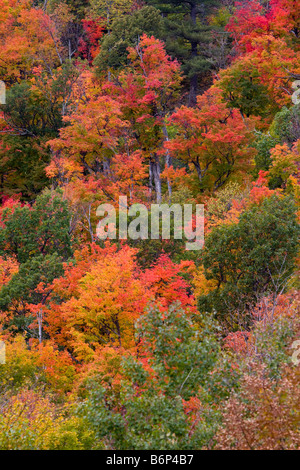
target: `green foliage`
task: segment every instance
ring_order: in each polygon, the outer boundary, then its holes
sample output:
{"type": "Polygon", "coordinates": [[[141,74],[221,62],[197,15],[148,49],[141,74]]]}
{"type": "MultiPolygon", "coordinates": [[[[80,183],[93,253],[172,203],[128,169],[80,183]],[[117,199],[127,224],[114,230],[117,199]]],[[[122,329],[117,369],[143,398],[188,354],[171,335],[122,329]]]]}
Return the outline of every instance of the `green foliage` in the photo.
{"type": "Polygon", "coordinates": [[[242,62],[237,64],[224,72],[219,85],[223,91],[225,100],[231,105],[229,106],[240,110],[244,116],[248,117],[252,115],[266,117],[272,112],[272,103],[268,95],[268,92],[265,86],[261,83],[259,74],[256,69],[247,70],[242,62]]]}
{"type": "Polygon", "coordinates": [[[202,257],[206,278],[216,282],[217,287],[206,295],[199,298],[198,303],[200,311],[214,311],[217,317],[221,318],[233,327],[247,324],[247,311],[264,295],[277,294],[286,287],[286,283],[293,272],[295,259],[298,249],[299,225],[296,218],[296,206],[290,197],[273,196],[262,201],[261,205],[254,205],[242,214],[237,224],[226,225],[215,228],[206,239],[202,257]]]}
{"type": "Polygon", "coordinates": [[[50,138],[57,137],[59,129],[63,127],[63,118],[74,104],[72,89],[79,76],[79,68],[82,64],[77,60],[76,67],[71,60],[66,60],[62,65],[52,72],[49,78],[49,71],[40,71],[34,78],[33,83],[24,80],[14,85],[7,91],[6,104],[0,106],[4,114],[4,120],[7,125],[4,132],[1,148],[3,156],[0,165],[0,190],[3,195],[21,194],[23,199],[31,200],[48,184],[44,169],[50,160],[50,154],[47,142],[50,138]]]}
{"type": "MultiPolygon", "coordinates": [[[[144,269],[149,268],[162,254],[166,254],[175,262],[179,262],[183,259],[192,259],[194,256],[194,252],[186,250],[187,239],[183,232],[182,239],[178,239],[174,238],[174,233],[176,226],[173,212],[170,216],[170,239],[162,239],[162,218],[160,218],[158,239],[150,239],[151,231],[151,214],[149,211],[148,218],[148,225],[149,239],[140,239],[136,240],[128,239],[128,245],[138,249],[137,262],[144,269]]],[[[127,225],[129,225],[133,217],[128,217],[127,225]]],[[[180,202],[175,201],[178,205],[180,202]]],[[[120,226],[118,222],[116,226],[120,226]]]]}
{"type": "Polygon", "coordinates": [[[293,143],[297,141],[300,137],[300,105],[296,105],[289,108],[283,107],[275,116],[271,126],[269,130],[271,135],[276,139],[279,139],[280,143],[287,143],[291,147],[293,143]]]}
{"type": "MultiPolygon", "coordinates": [[[[254,146],[257,150],[257,153],[255,157],[256,168],[255,169],[255,176],[257,176],[260,170],[268,171],[271,164],[270,151],[278,144],[287,144],[291,148],[296,141],[300,138],[300,108],[298,104],[290,108],[284,107],[276,114],[271,124],[267,133],[257,133],[257,137],[254,146]]],[[[274,176],[269,180],[269,187],[273,189],[282,185],[282,178],[274,176]]]]}
{"type": "Polygon", "coordinates": [[[68,5],[71,9],[72,13],[77,16],[75,17],[79,20],[83,19],[85,15],[89,2],[89,0],[49,0],[45,3],[45,0],[40,0],[36,1],[40,4],[40,7],[42,7],[46,4],[47,6],[47,12],[51,13],[58,7],[62,4],[64,3],[68,5]]]}
{"type": "Polygon", "coordinates": [[[39,195],[33,207],[19,205],[13,209],[8,208],[3,211],[2,220],[4,224],[0,232],[0,249],[1,255],[13,257],[20,263],[19,270],[0,291],[0,307],[3,311],[7,310],[14,311],[14,315],[8,326],[13,326],[16,330],[32,334],[30,327],[33,318],[28,310],[27,304],[38,305],[45,304],[51,291],[50,286],[54,279],[63,274],[63,263],[72,255],[71,240],[69,232],[69,214],[67,202],[63,200],[60,191],[47,191],[39,195]]]}
{"type": "Polygon", "coordinates": [[[45,172],[45,167],[49,164],[50,158],[50,154],[44,147],[43,142],[40,138],[36,138],[25,136],[11,135],[10,134],[3,136],[0,166],[0,190],[2,195],[7,196],[11,196],[15,194],[21,194],[22,200],[27,200],[32,201],[41,190],[45,188],[49,181],[45,172]]]}
{"type": "Polygon", "coordinates": [[[204,383],[209,371],[217,359],[218,347],[214,334],[215,325],[211,322],[209,317],[204,320],[200,331],[194,326],[192,322],[182,310],[175,305],[166,313],[162,313],[156,308],[150,308],[147,314],[138,321],[137,333],[142,339],[142,348],[149,360],[151,368],[156,371],[158,389],[165,391],[168,396],[181,396],[186,400],[195,394],[199,385],[204,383]]]}
{"type": "Polygon", "coordinates": [[[149,36],[153,35],[160,38],[162,29],[162,19],[157,9],[146,6],[136,11],[131,15],[117,18],[112,22],[110,34],[105,35],[101,43],[101,49],[99,54],[95,59],[94,64],[99,74],[100,73],[108,68],[116,69],[128,63],[128,47],[136,45],[143,33],[147,34],[149,36]]]}
{"type": "Polygon", "coordinates": [[[258,133],[254,146],[257,150],[257,153],[255,157],[255,162],[256,166],[255,171],[255,176],[258,176],[260,170],[268,171],[271,163],[270,150],[275,147],[275,145],[279,143],[279,139],[273,136],[269,132],[266,134],[258,133]]]}
{"type": "Polygon", "coordinates": [[[194,76],[200,74],[203,76],[212,68],[210,57],[206,57],[205,48],[207,52],[208,45],[211,40],[211,28],[209,25],[200,23],[195,24],[187,19],[179,21],[176,16],[172,16],[165,21],[164,39],[166,42],[166,49],[170,55],[177,58],[182,65],[183,72],[190,79],[194,76]],[[192,56],[189,44],[195,44],[195,52],[192,56]]]}
{"type": "Polygon", "coordinates": [[[117,18],[130,13],[134,9],[134,5],[132,0],[89,0],[89,5],[88,12],[92,17],[96,19],[100,17],[105,19],[107,27],[110,30],[111,23],[117,18]]]}
{"type": "Polygon", "coordinates": [[[279,377],[282,370],[282,365],[290,363],[291,359],[290,351],[288,349],[292,339],[296,337],[296,330],[298,325],[298,321],[292,318],[286,317],[271,317],[256,323],[253,333],[255,343],[256,355],[258,361],[266,365],[270,373],[270,377],[274,379],[279,377]]]}
{"type": "Polygon", "coordinates": [[[80,411],[90,423],[99,439],[106,438],[108,443],[117,449],[193,449],[201,447],[211,435],[212,417],[216,413],[211,409],[208,413],[209,419],[201,421],[192,429],[190,421],[184,410],[184,401],[196,396],[201,386],[205,388],[209,386],[209,374],[219,355],[219,347],[215,334],[216,326],[208,317],[202,319],[201,327],[197,328],[178,305],[172,305],[167,312],[162,312],[156,307],[150,307],[145,315],[138,321],[137,334],[141,341],[142,356],[149,358],[147,367],[144,361],[130,357],[124,360],[123,373],[126,378],[122,383],[120,396],[108,400],[103,388],[96,383],[93,387],[89,398],[82,406],[80,411]]]}
{"type": "Polygon", "coordinates": [[[175,240],[171,238],[170,240],[129,240],[128,243],[131,246],[138,249],[138,253],[137,260],[139,265],[143,269],[149,268],[153,263],[157,261],[162,254],[166,254],[175,262],[179,262],[183,259],[189,259],[193,257],[193,252],[187,252],[185,249],[185,240],[175,240]]]}
{"type": "MultiPolygon", "coordinates": [[[[299,413],[300,407],[298,354],[299,314],[299,177],[300,105],[291,106],[298,93],[292,81],[299,74],[297,2],[284,0],[234,3],[230,0],[3,0],[0,13],[1,69],[6,88],[6,104],[1,106],[0,176],[0,340],[5,342],[5,364],[0,364],[0,450],[119,450],[274,449],[299,448],[299,413]],[[171,215],[171,240],[162,240],[162,222],[158,240],[93,240],[97,202],[116,202],[121,192],[149,207],[156,197],[164,203],[193,204],[205,202],[207,234],[203,251],[186,251],[185,240],[176,239],[171,215]],[[62,190],[47,189],[46,166],[54,187],[61,186],[62,190]],[[74,230],[81,242],[73,258],[74,230]],[[142,311],[150,298],[161,301],[142,311]],[[128,57],[128,47],[142,46],[128,57]],[[197,312],[193,292],[199,296],[197,312]]],[[[0,343],[1,363],[4,350],[0,343]]]]}
{"type": "Polygon", "coordinates": [[[225,28],[228,23],[231,16],[232,15],[230,5],[226,6],[221,6],[213,16],[211,19],[211,24],[215,26],[223,27],[225,28]]]}
{"type": "Polygon", "coordinates": [[[212,68],[214,60],[208,46],[212,41],[212,27],[207,20],[209,15],[218,2],[212,1],[204,1],[195,0],[191,1],[167,0],[148,0],[147,3],[152,4],[161,11],[164,17],[164,23],[163,38],[166,44],[166,49],[169,54],[177,59],[182,65],[182,69],[184,73],[189,80],[190,86],[190,103],[195,104],[198,83],[200,76],[205,83],[206,76],[212,68]]]}
{"type": "Polygon", "coordinates": [[[54,191],[46,190],[38,196],[32,207],[25,205],[16,207],[13,212],[9,207],[3,211],[2,219],[4,226],[0,231],[0,251],[1,255],[15,256],[19,263],[25,263],[33,257],[40,254],[47,255],[56,254],[66,260],[72,255],[71,242],[69,231],[69,222],[70,216],[67,202],[63,200],[60,190],[54,191]]]}
{"type": "Polygon", "coordinates": [[[62,259],[55,253],[51,255],[37,255],[20,265],[19,271],[12,278],[9,283],[3,286],[0,292],[0,308],[4,310],[10,307],[15,302],[22,302],[34,304],[38,304],[44,300],[45,296],[45,292],[39,292],[36,290],[40,283],[47,285],[52,283],[54,279],[62,275],[63,273],[62,259]]]}
{"type": "Polygon", "coordinates": [[[7,94],[7,104],[3,107],[7,123],[20,135],[34,136],[55,135],[56,131],[62,126],[62,119],[58,106],[54,103],[50,104],[45,97],[37,90],[32,88],[30,83],[23,81],[11,87],[7,94]]]}

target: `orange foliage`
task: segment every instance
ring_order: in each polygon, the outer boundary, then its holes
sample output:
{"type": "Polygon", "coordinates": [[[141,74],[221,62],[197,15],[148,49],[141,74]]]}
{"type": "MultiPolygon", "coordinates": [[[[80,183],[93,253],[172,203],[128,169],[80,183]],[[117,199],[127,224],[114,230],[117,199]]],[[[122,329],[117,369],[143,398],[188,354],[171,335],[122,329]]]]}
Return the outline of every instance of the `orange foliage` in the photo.
{"type": "Polygon", "coordinates": [[[31,74],[33,67],[40,64],[51,68],[60,63],[59,54],[61,48],[57,31],[54,23],[46,13],[41,9],[31,8],[32,2],[28,0],[8,0],[1,5],[0,20],[0,58],[4,81],[11,82],[26,78],[31,74]]]}
{"type": "MultiPolygon", "coordinates": [[[[76,266],[67,269],[65,278],[58,279],[54,284],[54,293],[63,295],[65,302],[59,305],[52,304],[52,309],[47,313],[48,331],[56,342],[62,343],[71,350],[76,358],[81,361],[90,361],[94,356],[96,351],[109,344],[113,345],[118,348],[123,346],[127,348],[134,346],[134,322],[141,314],[146,304],[145,290],[137,275],[137,269],[134,257],[136,251],[126,246],[118,251],[116,245],[103,249],[96,249],[92,253],[92,259],[83,260],[76,266]],[[93,258],[97,252],[97,259],[93,258]]],[[[84,255],[88,252],[84,249],[84,255]]]]}

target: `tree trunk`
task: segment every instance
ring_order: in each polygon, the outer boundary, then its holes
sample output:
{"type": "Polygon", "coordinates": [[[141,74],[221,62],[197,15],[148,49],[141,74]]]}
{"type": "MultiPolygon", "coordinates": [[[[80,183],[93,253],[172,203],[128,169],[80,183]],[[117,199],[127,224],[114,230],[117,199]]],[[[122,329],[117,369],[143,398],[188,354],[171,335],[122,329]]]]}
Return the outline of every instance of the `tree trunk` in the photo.
{"type": "Polygon", "coordinates": [[[161,195],[162,197],[161,190],[161,184],[160,169],[160,165],[159,158],[157,155],[153,155],[155,156],[150,160],[151,171],[151,175],[152,173],[155,188],[156,196],[156,200],[157,204],[161,204],[161,195]]]}
{"type": "MultiPolygon", "coordinates": [[[[190,82],[189,104],[189,106],[196,106],[197,100],[198,77],[198,74],[195,74],[191,77],[190,82]]],[[[190,6],[191,7],[190,14],[190,18],[193,25],[196,25],[197,17],[197,4],[195,3],[191,3],[190,6]]],[[[192,59],[196,57],[197,57],[197,50],[198,46],[197,42],[193,41],[191,41],[191,55],[192,59]]]]}
{"type": "Polygon", "coordinates": [[[197,102],[197,98],[198,80],[198,76],[199,75],[195,74],[191,77],[190,82],[189,103],[189,106],[194,107],[196,106],[197,102]]]}
{"type": "Polygon", "coordinates": [[[43,343],[42,342],[42,322],[43,314],[42,309],[40,309],[37,315],[38,327],[38,332],[39,344],[43,343]]]}
{"type": "MultiPolygon", "coordinates": [[[[169,150],[167,148],[165,156],[165,161],[167,168],[170,167],[171,163],[171,158],[169,150]]],[[[168,177],[167,181],[169,198],[169,204],[171,204],[172,190],[171,182],[170,181],[168,177]]],[[[169,139],[167,129],[165,124],[164,123],[163,128],[164,139],[166,142],[170,140],[169,139]]]]}

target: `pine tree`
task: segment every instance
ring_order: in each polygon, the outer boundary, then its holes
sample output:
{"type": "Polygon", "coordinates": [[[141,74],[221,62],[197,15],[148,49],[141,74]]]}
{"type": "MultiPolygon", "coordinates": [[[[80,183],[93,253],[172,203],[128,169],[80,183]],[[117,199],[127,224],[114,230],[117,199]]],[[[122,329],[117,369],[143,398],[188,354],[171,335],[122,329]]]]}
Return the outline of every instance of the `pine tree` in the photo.
{"type": "Polygon", "coordinates": [[[211,39],[211,32],[212,28],[208,22],[208,15],[213,7],[218,4],[213,0],[206,0],[202,1],[198,0],[148,0],[147,3],[151,4],[160,10],[164,18],[165,25],[164,38],[166,44],[167,52],[172,56],[176,57],[182,64],[183,70],[190,82],[189,105],[196,105],[196,98],[200,77],[204,78],[211,67],[211,63],[208,50],[208,44],[211,39]]]}

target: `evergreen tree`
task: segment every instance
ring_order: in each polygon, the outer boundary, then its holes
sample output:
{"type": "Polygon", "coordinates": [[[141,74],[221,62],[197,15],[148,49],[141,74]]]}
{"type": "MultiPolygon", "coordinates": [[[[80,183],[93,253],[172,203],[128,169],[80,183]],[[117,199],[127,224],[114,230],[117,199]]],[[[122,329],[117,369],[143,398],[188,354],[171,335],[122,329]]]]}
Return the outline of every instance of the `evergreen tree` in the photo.
{"type": "Polygon", "coordinates": [[[157,38],[161,37],[163,24],[159,11],[152,7],[146,6],[141,9],[136,11],[131,15],[117,17],[112,23],[110,33],[105,35],[101,43],[101,47],[99,55],[95,59],[94,63],[99,74],[108,69],[116,69],[127,64],[128,60],[128,47],[134,46],[138,43],[139,39],[144,33],[151,37],[153,35],[157,38]]]}
{"type": "Polygon", "coordinates": [[[208,21],[208,15],[212,12],[212,8],[217,6],[217,2],[213,0],[206,0],[202,1],[198,0],[148,0],[147,3],[151,4],[160,10],[164,19],[164,29],[163,38],[166,42],[166,48],[168,53],[172,56],[176,57],[182,64],[183,70],[189,81],[190,85],[189,104],[195,106],[199,80],[199,78],[204,78],[211,68],[212,64],[208,46],[211,39],[211,34],[212,28],[208,21]]]}

